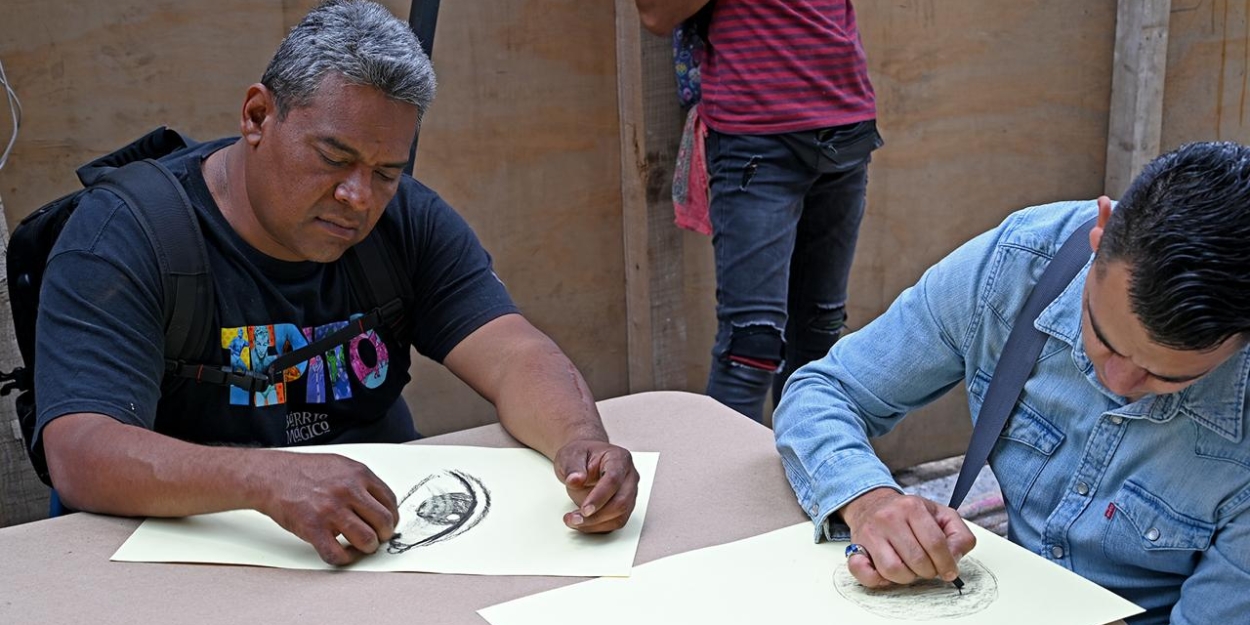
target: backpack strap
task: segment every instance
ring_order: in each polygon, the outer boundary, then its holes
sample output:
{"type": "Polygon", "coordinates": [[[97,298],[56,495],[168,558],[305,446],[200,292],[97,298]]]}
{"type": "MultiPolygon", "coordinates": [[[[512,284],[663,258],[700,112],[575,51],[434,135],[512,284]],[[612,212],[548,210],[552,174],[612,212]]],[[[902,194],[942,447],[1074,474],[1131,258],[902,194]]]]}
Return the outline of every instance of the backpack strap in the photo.
{"type": "Polygon", "coordinates": [[[1041,313],[1071,282],[1088,261],[1091,251],[1089,245],[1089,233],[1096,223],[1096,218],[1092,218],[1072,233],[1049,263],[1018,314],[993,374],[980,412],[949,504],[950,508],[957,508],[963,501],[994,446],[1032,371],[1048,336],[1035,328],[1034,322],[1041,313]]]}
{"type": "Polygon", "coordinates": [[[164,288],[165,354],[168,370],[171,362],[199,359],[204,346],[211,340],[211,326],[215,310],[214,290],[209,269],[205,244],[194,209],[182,185],[167,168],[153,159],[143,159],[104,173],[93,181],[93,186],[106,189],[119,196],[133,212],[144,231],[156,255],[164,288]]]}
{"type": "Polygon", "coordinates": [[[199,383],[235,386],[252,393],[264,391],[272,385],[282,381],[285,370],[326,352],[380,326],[387,326],[401,342],[409,342],[410,336],[405,314],[407,307],[415,300],[412,287],[404,272],[394,262],[398,252],[378,225],[366,238],[345,253],[344,260],[353,289],[369,311],[342,328],[318,340],[278,356],[262,371],[240,370],[225,370],[192,362],[187,359],[167,360],[166,371],[175,376],[192,379],[199,383]]]}
{"type": "Polygon", "coordinates": [[[418,38],[421,48],[428,58],[432,58],[433,45],[440,5],[440,0],[412,0],[410,10],[408,22],[411,30],[418,38]]]}
{"type": "MultiPolygon", "coordinates": [[[[408,22],[411,29],[418,39],[420,45],[427,58],[432,59],[432,55],[438,15],[441,0],[411,0],[410,10],[408,22]]],[[[408,161],[402,173],[411,175],[413,171],[419,136],[419,126],[410,148],[408,161]]]]}
{"type": "Polygon", "coordinates": [[[365,305],[372,309],[371,313],[378,313],[380,318],[402,342],[410,341],[410,331],[406,317],[407,307],[414,303],[415,297],[410,279],[407,274],[395,261],[402,256],[390,238],[382,230],[385,222],[381,221],[363,241],[348,250],[345,255],[346,266],[354,286],[365,305]]]}

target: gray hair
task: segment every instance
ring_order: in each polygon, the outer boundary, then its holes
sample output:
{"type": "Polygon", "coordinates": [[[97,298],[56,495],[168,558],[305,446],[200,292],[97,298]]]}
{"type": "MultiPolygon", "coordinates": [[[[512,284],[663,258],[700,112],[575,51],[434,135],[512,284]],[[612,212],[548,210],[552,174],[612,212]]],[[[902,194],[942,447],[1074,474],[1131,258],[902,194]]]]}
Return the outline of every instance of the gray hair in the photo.
{"type": "Polygon", "coordinates": [[[434,98],[436,79],[429,60],[409,26],[378,4],[364,0],[328,0],[306,15],[283,40],[260,80],[274,96],[279,117],[284,118],[291,109],[308,105],[327,74],[333,72],[352,84],[376,88],[392,99],[415,105],[422,117],[434,98]]]}

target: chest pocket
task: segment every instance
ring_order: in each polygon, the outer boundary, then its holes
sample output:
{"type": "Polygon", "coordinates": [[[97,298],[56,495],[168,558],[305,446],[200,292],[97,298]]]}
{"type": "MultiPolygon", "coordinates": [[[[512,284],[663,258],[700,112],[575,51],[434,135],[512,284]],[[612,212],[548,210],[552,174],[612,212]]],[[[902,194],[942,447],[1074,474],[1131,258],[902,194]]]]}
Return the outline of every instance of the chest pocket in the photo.
{"type": "MultiPolygon", "coordinates": [[[[1039,413],[1023,402],[1017,402],[990,456],[990,467],[1010,469],[994,471],[1009,506],[1023,511],[1028,503],[1029,495],[1043,469],[1064,438],[1064,433],[1039,413]]],[[[989,383],[989,376],[978,370],[968,390],[973,409],[979,412],[989,383]]]]}
{"type": "Polygon", "coordinates": [[[1194,517],[1174,509],[1158,497],[1131,481],[1127,481],[1113,499],[1116,509],[1106,528],[1102,542],[1104,553],[1111,561],[1138,567],[1148,570],[1184,575],[1192,573],[1201,552],[1209,548],[1216,528],[1215,524],[1194,517]]]}

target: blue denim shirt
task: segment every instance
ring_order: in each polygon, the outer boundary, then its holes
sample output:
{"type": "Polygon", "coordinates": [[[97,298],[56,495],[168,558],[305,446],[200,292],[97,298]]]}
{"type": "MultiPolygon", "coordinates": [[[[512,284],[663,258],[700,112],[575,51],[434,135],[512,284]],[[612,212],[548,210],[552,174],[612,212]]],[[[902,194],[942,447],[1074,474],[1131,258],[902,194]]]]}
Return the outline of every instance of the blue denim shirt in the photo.
{"type": "MultiPolygon", "coordinates": [[[[1243,350],[1181,392],[1128,402],[1099,383],[1081,342],[1081,297],[1089,264],[1034,322],[1048,337],[1037,364],[989,460],[1003,489],[1012,541],[1119,594],[1148,610],[1133,622],[1191,624],[1250,623],[1250,441],[1246,437],[1247,380],[1250,375],[1250,350],[1243,350]]],[[[877,487],[899,488],[868,442],[869,437],[884,434],[912,410],[933,400],[958,383],[964,383],[974,423],[1005,340],[1033,285],[1069,234],[1097,212],[1093,201],[1049,204],[1014,213],[999,227],[968,242],[926,272],[916,285],[906,290],[879,319],[839,341],[827,356],[800,369],[790,380],[773,422],[785,470],[800,503],[817,524],[817,538],[847,539],[847,528],[834,512],[858,496],[877,487]]]]}

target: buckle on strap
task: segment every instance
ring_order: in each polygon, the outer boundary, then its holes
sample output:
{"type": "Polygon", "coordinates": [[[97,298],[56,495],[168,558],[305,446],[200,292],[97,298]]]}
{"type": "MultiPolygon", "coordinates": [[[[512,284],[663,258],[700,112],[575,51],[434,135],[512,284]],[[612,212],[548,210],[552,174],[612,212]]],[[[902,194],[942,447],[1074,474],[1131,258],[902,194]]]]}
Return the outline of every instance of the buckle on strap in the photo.
{"type": "Polygon", "coordinates": [[[181,361],[166,360],[166,371],[179,377],[189,379],[199,383],[206,383],[221,386],[233,386],[253,393],[266,391],[273,383],[274,373],[271,368],[263,372],[258,372],[247,370],[232,370],[226,371],[216,367],[199,364],[191,364],[181,361]]]}
{"type": "Polygon", "coordinates": [[[262,392],[268,389],[272,384],[270,372],[260,373],[248,370],[242,371],[232,371],[226,373],[226,382],[231,386],[238,387],[252,393],[262,392]]]}
{"type": "Polygon", "coordinates": [[[29,389],[33,382],[31,372],[28,368],[22,367],[17,367],[12,371],[7,373],[0,371],[0,382],[6,382],[0,388],[0,396],[6,396],[10,393],[15,390],[19,391],[29,389]]]}
{"type": "Polygon", "coordinates": [[[387,325],[392,330],[402,335],[406,322],[406,308],[402,300],[396,298],[380,306],[375,310],[379,317],[378,321],[383,324],[387,325]]]}

